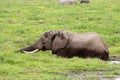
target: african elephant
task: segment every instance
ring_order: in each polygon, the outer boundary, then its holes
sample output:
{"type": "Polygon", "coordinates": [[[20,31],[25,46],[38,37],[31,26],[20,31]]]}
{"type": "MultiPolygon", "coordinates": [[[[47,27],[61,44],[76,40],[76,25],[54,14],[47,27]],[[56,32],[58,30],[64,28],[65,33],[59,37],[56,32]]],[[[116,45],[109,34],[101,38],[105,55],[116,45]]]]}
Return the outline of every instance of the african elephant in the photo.
{"type": "Polygon", "coordinates": [[[109,60],[109,52],[107,46],[101,37],[101,36],[96,33],[92,32],[82,33],[77,34],[79,33],[72,32],[65,30],[60,30],[56,31],[49,31],[44,33],[38,41],[37,41],[32,45],[28,47],[18,50],[17,52],[30,53],[36,52],[40,50],[44,51],[45,50],[52,50],[52,53],[57,55],[60,56],[70,58],[76,56],[84,58],[91,57],[91,58],[96,57],[97,57],[103,60],[109,60]]]}
{"type": "Polygon", "coordinates": [[[80,3],[89,3],[91,1],[87,0],[81,0],[80,3]]]}
{"type": "Polygon", "coordinates": [[[78,4],[73,0],[59,0],[59,4],[65,5],[69,5],[78,4]]]}

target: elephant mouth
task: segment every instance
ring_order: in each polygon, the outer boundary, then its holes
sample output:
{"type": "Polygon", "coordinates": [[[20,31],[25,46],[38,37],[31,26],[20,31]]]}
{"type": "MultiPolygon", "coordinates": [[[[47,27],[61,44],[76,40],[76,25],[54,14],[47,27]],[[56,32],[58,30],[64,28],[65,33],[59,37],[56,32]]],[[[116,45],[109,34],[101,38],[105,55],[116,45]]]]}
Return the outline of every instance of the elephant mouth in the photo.
{"type": "Polygon", "coordinates": [[[44,47],[43,45],[42,51],[45,51],[46,49],[45,45],[44,47]]]}

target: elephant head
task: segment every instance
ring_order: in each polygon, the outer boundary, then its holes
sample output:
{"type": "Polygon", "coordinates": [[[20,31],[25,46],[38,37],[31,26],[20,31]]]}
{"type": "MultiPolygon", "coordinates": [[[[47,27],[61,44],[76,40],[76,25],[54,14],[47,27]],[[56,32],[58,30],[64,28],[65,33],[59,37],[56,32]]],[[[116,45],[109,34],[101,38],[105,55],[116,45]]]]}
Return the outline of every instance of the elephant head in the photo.
{"type": "Polygon", "coordinates": [[[36,52],[40,50],[44,51],[45,50],[51,50],[52,41],[54,36],[57,32],[58,31],[48,31],[46,32],[41,36],[39,40],[38,40],[32,45],[28,47],[18,50],[17,52],[28,53],[32,53],[36,52]]]}
{"type": "Polygon", "coordinates": [[[54,39],[52,43],[52,50],[55,51],[65,48],[67,45],[69,40],[68,31],[64,31],[66,30],[62,31],[59,31],[54,37],[54,39]]]}
{"type": "Polygon", "coordinates": [[[63,30],[58,30],[60,31],[48,31],[43,34],[40,38],[39,40],[38,40],[32,45],[28,47],[18,50],[17,52],[27,53],[31,53],[38,52],[40,50],[44,51],[47,50],[51,50],[55,51],[62,48],[66,47],[66,45],[68,42],[68,36],[67,31],[63,30]]]}

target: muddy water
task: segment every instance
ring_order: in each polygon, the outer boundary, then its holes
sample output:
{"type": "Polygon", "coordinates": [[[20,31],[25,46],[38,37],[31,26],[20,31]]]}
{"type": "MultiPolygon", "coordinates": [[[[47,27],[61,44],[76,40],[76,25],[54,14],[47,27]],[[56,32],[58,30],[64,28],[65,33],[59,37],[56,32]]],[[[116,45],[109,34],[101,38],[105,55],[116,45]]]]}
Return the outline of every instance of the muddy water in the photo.
{"type": "Polygon", "coordinates": [[[120,61],[120,56],[111,56],[110,59],[112,61],[120,61]]]}
{"type": "Polygon", "coordinates": [[[110,58],[110,62],[107,63],[111,64],[120,64],[120,57],[112,56],[110,58]]]}
{"type": "MultiPolygon", "coordinates": [[[[101,71],[103,72],[97,71],[91,71],[89,72],[78,73],[68,74],[67,77],[71,80],[120,80],[120,75],[116,76],[116,78],[105,78],[105,74],[109,72],[105,72],[101,71]]],[[[119,64],[120,66],[120,55],[119,57],[113,56],[112,57],[111,55],[110,60],[108,63],[112,65],[119,64]]]]}
{"type": "Polygon", "coordinates": [[[118,77],[114,80],[120,80],[120,77],[118,77]]]}
{"type": "Polygon", "coordinates": [[[69,79],[67,80],[71,79],[69,80],[120,80],[120,77],[118,76],[115,77],[117,78],[111,78],[105,77],[105,74],[108,72],[100,72],[98,71],[94,72],[90,71],[92,72],[87,72],[79,73],[75,73],[67,75],[67,76],[69,79]]]}

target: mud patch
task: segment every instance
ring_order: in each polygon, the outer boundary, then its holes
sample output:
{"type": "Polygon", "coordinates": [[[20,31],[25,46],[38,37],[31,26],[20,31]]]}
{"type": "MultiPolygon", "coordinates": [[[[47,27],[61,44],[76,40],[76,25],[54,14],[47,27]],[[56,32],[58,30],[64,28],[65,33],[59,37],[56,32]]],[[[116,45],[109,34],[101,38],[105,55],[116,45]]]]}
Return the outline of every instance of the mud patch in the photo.
{"type": "Polygon", "coordinates": [[[105,72],[101,71],[103,72],[97,71],[96,72],[90,71],[91,72],[86,72],[80,73],[76,74],[78,73],[73,74],[75,73],[67,75],[67,77],[71,80],[120,80],[120,77],[116,76],[108,75],[110,76],[106,76],[104,75],[108,72],[105,72]],[[118,78],[113,78],[116,77],[118,78]]]}
{"type": "MultiPolygon", "coordinates": [[[[85,71],[81,73],[76,73],[68,74],[67,77],[71,80],[120,80],[120,75],[108,75],[106,74],[111,72],[105,71],[85,71]]],[[[119,66],[120,62],[120,56],[115,57],[117,56],[112,56],[111,55],[110,60],[108,63],[118,64],[119,66]]]]}
{"type": "Polygon", "coordinates": [[[120,57],[112,56],[110,58],[110,62],[107,63],[111,64],[120,64],[120,57]]]}
{"type": "Polygon", "coordinates": [[[111,62],[107,62],[110,64],[120,64],[120,61],[109,61],[111,62]]]}
{"type": "Polygon", "coordinates": [[[120,56],[111,56],[110,59],[112,61],[120,61],[120,56]]]}
{"type": "Polygon", "coordinates": [[[115,79],[116,80],[120,80],[120,76],[115,79]]]}

